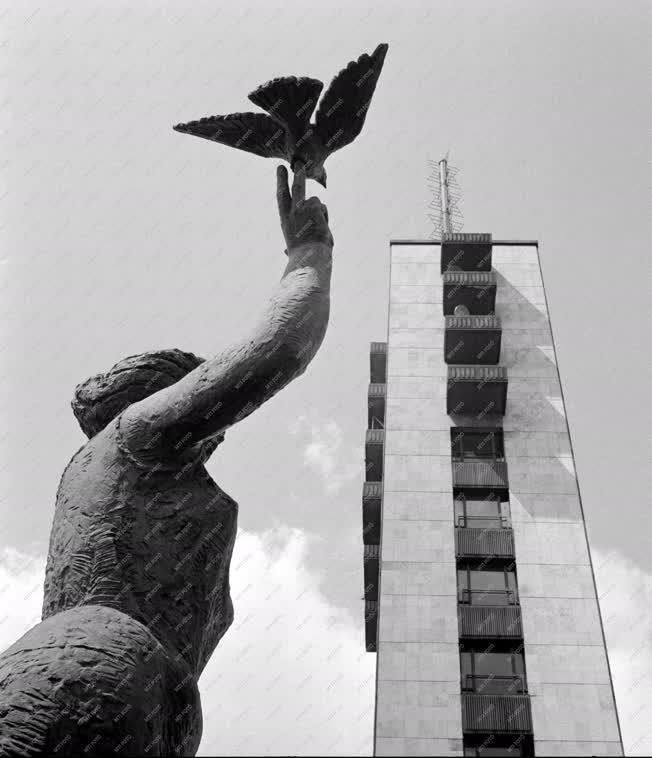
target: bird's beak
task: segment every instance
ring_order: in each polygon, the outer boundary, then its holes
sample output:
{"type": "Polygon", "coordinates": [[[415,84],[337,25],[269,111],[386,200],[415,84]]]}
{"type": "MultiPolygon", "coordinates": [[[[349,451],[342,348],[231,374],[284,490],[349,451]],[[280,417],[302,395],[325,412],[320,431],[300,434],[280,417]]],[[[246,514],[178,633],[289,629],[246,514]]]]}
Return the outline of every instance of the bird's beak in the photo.
{"type": "Polygon", "coordinates": [[[324,169],[321,174],[316,180],[319,184],[325,188],[327,187],[327,177],[326,172],[324,169]]]}

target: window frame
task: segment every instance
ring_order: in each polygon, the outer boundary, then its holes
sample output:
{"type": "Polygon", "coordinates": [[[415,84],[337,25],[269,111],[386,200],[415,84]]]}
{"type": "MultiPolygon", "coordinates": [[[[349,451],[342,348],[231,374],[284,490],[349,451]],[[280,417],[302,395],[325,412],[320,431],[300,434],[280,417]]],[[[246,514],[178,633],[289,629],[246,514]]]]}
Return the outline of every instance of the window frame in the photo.
{"type": "Polygon", "coordinates": [[[467,460],[505,461],[504,436],[502,427],[451,427],[451,456],[453,461],[460,462],[467,460]],[[486,437],[490,437],[491,443],[491,456],[476,456],[465,454],[463,440],[464,434],[478,434],[486,437]],[[497,440],[501,441],[497,445],[497,440]]]}
{"type": "Polygon", "coordinates": [[[524,650],[499,651],[486,651],[468,650],[460,651],[461,692],[484,694],[476,686],[476,681],[489,680],[492,676],[496,679],[515,681],[520,681],[520,688],[511,693],[485,693],[489,694],[528,694],[527,685],[524,650]],[[480,655],[501,655],[508,656],[511,668],[511,674],[478,674],[476,657],[480,655]],[[468,656],[470,663],[470,672],[464,670],[464,656],[468,656]],[[517,660],[519,660],[522,671],[518,670],[517,660]],[[467,686],[466,681],[471,678],[471,686],[467,686]]]}
{"type": "Polygon", "coordinates": [[[473,603],[473,597],[474,593],[478,594],[491,595],[504,594],[507,599],[505,604],[491,607],[497,607],[516,606],[520,605],[518,589],[518,584],[515,563],[512,561],[509,565],[494,569],[478,568],[471,564],[467,563],[457,567],[456,574],[458,597],[458,603],[465,605],[484,605],[481,603],[473,603]],[[505,590],[498,590],[474,589],[471,585],[471,571],[487,571],[493,573],[502,573],[504,578],[505,586],[505,590]],[[459,581],[460,572],[465,572],[466,576],[466,587],[461,587],[459,581]],[[508,575],[513,575],[514,579],[514,586],[512,589],[509,585],[508,575]]]}
{"type": "MultiPolygon", "coordinates": [[[[510,499],[496,495],[492,498],[483,498],[475,496],[470,497],[466,492],[462,491],[454,495],[454,510],[455,526],[459,528],[475,528],[468,522],[474,520],[495,521],[498,525],[494,528],[505,529],[512,529],[510,499]],[[469,516],[468,511],[468,501],[475,502],[494,502],[497,506],[497,516],[469,516]],[[458,514],[457,503],[461,503],[462,514],[458,514]]],[[[489,529],[494,527],[474,527],[476,528],[489,529]]]]}

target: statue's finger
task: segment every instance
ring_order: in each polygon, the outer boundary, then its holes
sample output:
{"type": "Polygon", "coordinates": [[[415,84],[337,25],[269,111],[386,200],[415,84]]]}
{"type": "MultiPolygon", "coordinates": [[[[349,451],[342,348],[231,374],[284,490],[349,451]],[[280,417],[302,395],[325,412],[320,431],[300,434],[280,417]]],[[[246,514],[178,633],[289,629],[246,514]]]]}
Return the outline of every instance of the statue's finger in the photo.
{"type": "Polygon", "coordinates": [[[295,172],[294,175],[292,191],[292,200],[295,205],[302,203],[305,199],[305,185],[306,181],[305,164],[299,163],[295,172]]]}
{"type": "Polygon", "coordinates": [[[277,199],[280,218],[285,219],[290,214],[292,200],[289,189],[287,168],[283,165],[277,166],[277,199]]]}

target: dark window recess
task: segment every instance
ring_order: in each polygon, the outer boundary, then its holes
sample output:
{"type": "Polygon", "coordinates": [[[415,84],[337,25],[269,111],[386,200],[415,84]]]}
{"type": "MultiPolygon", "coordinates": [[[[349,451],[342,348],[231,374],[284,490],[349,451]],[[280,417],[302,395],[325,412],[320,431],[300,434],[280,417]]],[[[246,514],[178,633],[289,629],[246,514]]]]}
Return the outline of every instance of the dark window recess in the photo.
{"type": "Polygon", "coordinates": [[[477,459],[504,460],[504,453],[503,434],[502,429],[467,429],[454,426],[451,430],[451,449],[453,460],[458,461],[477,459]]]}
{"type": "Polygon", "coordinates": [[[383,467],[383,456],[384,432],[381,430],[368,429],[366,433],[365,456],[366,478],[366,482],[378,482],[382,481],[383,467]]]}
{"type": "Polygon", "coordinates": [[[460,651],[461,677],[461,683],[462,691],[488,695],[506,695],[523,694],[527,692],[524,662],[524,657],[522,651],[504,652],[493,651],[493,645],[481,650],[460,651]]]}
{"type": "Polygon", "coordinates": [[[382,459],[382,452],[376,455],[372,455],[367,458],[366,465],[366,482],[380,482],[383,480],[382,459]]]}
{"type": "Polygon", "coordinates": [[[369,389],[368,404],[368,429],[384,429],[385,421],[385,384],[371,384],[369,389]]]}
{"type": "Polygon", "coordinates": [[[458,492],[455,497],[455,526],[466,528],[498,529],[511,527],[509,501],[505,499],[505,492],[490,492],[485,495],[477,495],[473,493],[458,492]]]}
{"type": "Polygon", "coordinates": [[[518,605],[518,598],[516,574],[512,562],[508,566],[491,568],[475,566],[471,564],[459,567],[457,572],[458,599],[460,603],[466,604],[490,606],[518,605]]]}
{"type": "Polygon", "coordinates": [[[533,758],[534,754],[532,735],[522,734],[475,734],[464,736],[464,756],[472,756],[478,758],[504,757],[513,758],[533,758]]]}
{"type": "Polygon", "coordinates": [[[372,343],[370,353],[370,378],[372,383],[386,383],[386,378],[387,352],[387,347],[386,343],[372,343]]]}

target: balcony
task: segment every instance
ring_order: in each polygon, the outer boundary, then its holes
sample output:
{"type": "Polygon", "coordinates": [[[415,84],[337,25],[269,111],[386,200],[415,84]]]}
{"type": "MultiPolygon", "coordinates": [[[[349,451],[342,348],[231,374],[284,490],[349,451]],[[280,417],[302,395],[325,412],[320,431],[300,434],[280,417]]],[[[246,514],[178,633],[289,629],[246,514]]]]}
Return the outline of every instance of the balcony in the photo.
{"type": "Polygon", "coordinates": [[[385,421],[386,383],[370,383],[368,390],[368,429],[384,429],[385,421]]]}
{"type": "Polygon", "coordinates": [[[490,638],[523,639],[521,612],[520,606],[488,606],[458,605],[458,626],[460,639],[486,639],[490,638]]]}
{"type": "Polygon", "coordinates": [[[378,601],[379,568],[379,545],[372,545],[368,544],[364,546],[364,570],[365,600],[369,600],[378,601]]]}
{"type": "Polygon", "coordinates": [[[372,342],[370,348],[370,377],[372,383],[386,383],[387,350],[387,343],[383,342],[372,342]]]}
{"type": "Polygon", "coordinates": [[[467,732],[508,733],[508,732],[525,733],[532,731],[532,722],[530,700],[529,696],[525,694],[505,695],[498,694],[492,695],[486,695],[464,692],[462,696],[462,714],[463,730],[467,732]]]}
{"type": "Polygon", "coordinates": [[[452,460],[452,470],[453,486],[461,488],[485,488],[508,489],[507,465],[505,459],[486,459],[474,458],[476,459],[452,460]]]}
{"type": "Polygon", "coordinates": [[[456,365],[448,367],[447,398],[447,414],[452,415],[473,415],[478,417],[504,415],[506,406],[508,380],[506,367],[500,366],[474,365],[466,366],[456,365]]]}
{"type": "Polygon", "coordinates": [[[366,433],[365,450],[366,482],[378,482],[382,481],[383,463],[384,429],[368,429],[366,433]]]}
{"type": "Polygon", "coordinates": [[[492,315],[459,315],[459,316],[445,316],[445,328],[444,351],[446,362],[452,364],[495,364],[499,362],[502,330],[499,317],[492,315]]]}
{"type": "Polygon", "coordinates": [[[441,273],[454,270],[471,272],[491,270],[492,235],[484,233],[443,233],[441,243],[441,273]]]}
{"type": "Polygon", "coordinates": [[[496,274],[492,271],[448,271],[443,274],[444,297],[443,302],[443,311],[445,315],[453,315],[456,306],[466,306],[470,315],[486,315],[493,314],[495,309],[496,287],[496,274]]]}
{"type": "Polygon", "coordinates": [[[378,482],[365,482],[363,486],[362,506],[363,522],[363,541],[365,545],[370,544],[378,545],[380,541],[380,531],[382,500],[382,483],[378,482]]]}
{"type": "Polygon", "coordinates": [[[457,527],[455,531],[456,553],[457,557],[467,557],[490,556],[500,558],[514,558],[514,546],[513,533],[511,529],[462,528],[457,527]]]}
{"type": "Polygon", "coordinates": [[[378,602],[366,600],[365,603],[365,632],[366,652],[377,652],[377,635],[378,613],[378,602]]]}

